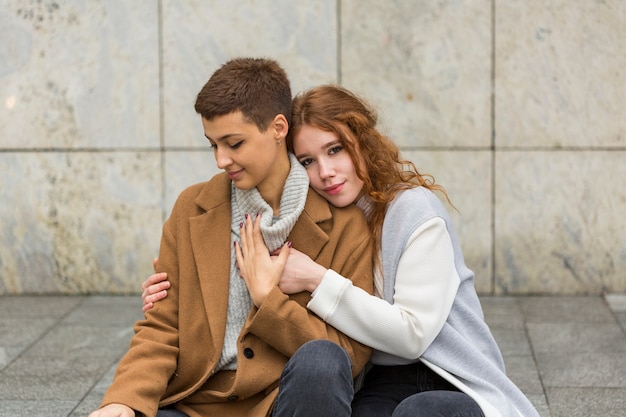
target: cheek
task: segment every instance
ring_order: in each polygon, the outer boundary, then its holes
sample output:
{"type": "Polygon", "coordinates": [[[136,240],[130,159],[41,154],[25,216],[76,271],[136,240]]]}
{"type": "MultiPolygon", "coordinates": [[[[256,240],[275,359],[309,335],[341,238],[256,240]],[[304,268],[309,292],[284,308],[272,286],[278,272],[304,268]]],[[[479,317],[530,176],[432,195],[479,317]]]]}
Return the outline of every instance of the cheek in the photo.
{"type": "Polygon", "coordinates": [[[323,188],[323,184],[318,173],[316,169],[312,168],[308,168],[310,169],[307,169],[307,174],[309,178],[310,185],[315,191],[319,191],[323,188]]]}

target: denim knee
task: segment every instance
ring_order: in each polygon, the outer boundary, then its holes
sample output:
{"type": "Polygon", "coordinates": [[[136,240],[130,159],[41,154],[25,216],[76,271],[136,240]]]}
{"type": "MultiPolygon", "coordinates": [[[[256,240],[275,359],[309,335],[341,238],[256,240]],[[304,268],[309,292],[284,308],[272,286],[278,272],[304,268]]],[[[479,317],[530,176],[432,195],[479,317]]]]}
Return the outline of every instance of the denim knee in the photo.
{"type": "Polygon", "coordinates": [[[351,378],[351,371],[352,367],[349,355],[342,347],[330,341],[321,339],[311,341],[306,343],[299,348],[290,360],[288,365],[296,365],[301,368],[306,368],[308,374],[312,377],[323,377],[327,374],[334,377],[346,374],[351,378]]]}
{"type": "Polygon", "coordinates": [[[277,398],[272,416],[279,417],[298,415],[304,417],[324,415],[342,417],[349,417],[351,412],[351,402],[354,394],[352,380],[351,362],[348,354],[341,346],[326,340],[313,340],[300,347],[288,362],[282,374],[277,398]]]}

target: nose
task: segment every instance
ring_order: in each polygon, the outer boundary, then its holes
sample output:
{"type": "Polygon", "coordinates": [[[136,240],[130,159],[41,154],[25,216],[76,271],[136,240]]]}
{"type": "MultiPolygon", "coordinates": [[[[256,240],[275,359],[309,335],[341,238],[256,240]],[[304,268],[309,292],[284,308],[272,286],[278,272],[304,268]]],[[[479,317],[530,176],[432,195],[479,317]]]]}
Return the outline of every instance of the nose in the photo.
{"type": "Polygon", "coordinates": [[[227,150],[222,147],[218,146],[218,147],[214,149],[214,155],[217,165],[218,169],[224,169],[228,167],[228,166],[232,164],[232,160],[227,150]]]}
{"type": "Polygon", "coordinates": [[[326,179],[331,178],[335,176],[335,171],[332,162],[325,159],[320,158],[318,161],[319,170],[319,174],[322,179],[326,179]]]}

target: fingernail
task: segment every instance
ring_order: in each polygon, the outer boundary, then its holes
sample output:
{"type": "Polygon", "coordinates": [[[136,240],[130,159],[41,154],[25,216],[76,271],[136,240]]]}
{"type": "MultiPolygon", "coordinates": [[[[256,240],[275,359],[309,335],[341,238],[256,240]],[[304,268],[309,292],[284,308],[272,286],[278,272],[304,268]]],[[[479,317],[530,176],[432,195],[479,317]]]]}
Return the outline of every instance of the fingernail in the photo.
{"type": "Polygon", "coordinates": [[[239,228],[243,228],[243,223],[241,222],[239,226],[241,227],[239,228]]]}
{"type": "Polygon", "coordinates": [[[257,213],[256,215],[257,219],[261,214],[259,213],[257,213]]]}
{"type": "Polygon", "coordinates": [[[289,248],[292,248],[292,241],[288,241],[287,244],[289,248]]]}
{"type": "Polygon", "coordinates": [[[246,220],[247,219],[248,219],[249,216],[247,212],[245,215],[246,220]]]}

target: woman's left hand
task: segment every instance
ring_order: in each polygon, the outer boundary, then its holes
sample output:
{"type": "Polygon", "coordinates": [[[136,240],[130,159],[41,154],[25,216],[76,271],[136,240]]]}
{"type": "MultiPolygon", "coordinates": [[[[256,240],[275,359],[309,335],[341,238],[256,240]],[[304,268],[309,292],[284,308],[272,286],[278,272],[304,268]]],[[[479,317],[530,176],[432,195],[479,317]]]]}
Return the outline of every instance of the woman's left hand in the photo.
{"type": "Polygon", "coordinates": [[[245,281],[255,306],[259,307],[273,288],[277,286],[288,257],[290,248],[290,242],[285,243],[281,248],[277,256],[272,256],[269,251],[263,239],[260,228],[261,215],[257,215],[253,222],[251,216],[247,215],[244,223],[242,223],[240,231],[241,239],[241,245],[237,242],[234,243],[235,247],[237,262],[241,276],[245,281]]]}

